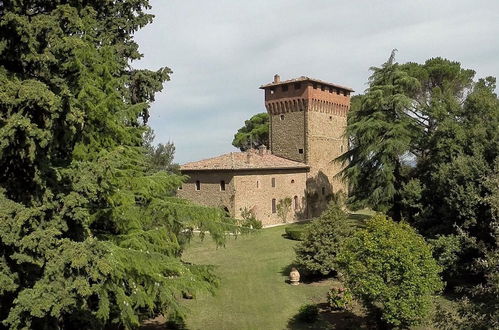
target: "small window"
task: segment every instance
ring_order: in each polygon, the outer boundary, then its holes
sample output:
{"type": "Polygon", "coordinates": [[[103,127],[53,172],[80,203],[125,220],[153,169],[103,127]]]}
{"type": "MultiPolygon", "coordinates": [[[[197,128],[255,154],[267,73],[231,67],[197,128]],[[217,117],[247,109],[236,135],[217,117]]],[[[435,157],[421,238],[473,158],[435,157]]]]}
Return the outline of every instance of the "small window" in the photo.
{"type": "Polygon", "coordinates": [[[295,90],[299,90],[301,88],[301,84],[299,83],[295,83],[294,86],[295,90]]]}
{"type": "Polygon", "coordinates": [[[329,92],[332,93],[334,92],[334,88],[333,87],[329,87],[329,92]]]}
{"type": "Polygon", "coordinates": [[[296,182],[295,181],[293,178],[291,181],[292,184],[296,182]]]}
{"type": "Polygon", "coordinates": [[[259,188],[259,182],[257,179],[256,184],[256,188],[259,188]]]}
{"type": "Polygon", "coordinates": [[[323,85],[321,85],[321,90],[324,91],[325,91],[325,88],[327,88],[323,85]]]}
{"type": "Polygon", "coordinates": [[[288,85],[283,85],[282,87],[282,91],[285,92],[289,91],[288,90],[288,85]]]}
{"type": "Polygon", "coordinates": [[[280,118],[281,121],[284,120],[285,117],[283,113],[282,115],[281,113],[280,118]]]}
{"type": "Polygon", "coordinates": [[[337,89],[336,90],[337,95],[340,95],[340,91],[341,90],[337,89]]]}
{"type": "Polygon", "coordinates": [[[196,190],[199,191],[201,186],[200,183],[199,179],[198,182],[197,180],[195,184],[196,186],[196,190]]]}
{"type": "Polygon", "coordinates": [[[303,154],[304,150],[301,148],[299,149],[298,150],[299,154],[303,154]]]}
{"type": "Polygon", "coordinates": [[[299,209],[298,196],[294,196],[294,209],[295,211],[299,209]]]}
{"type": "Polygon", "coordinates": [[[276,187],[276,180],[277,179],[273,178],[271,180],[271,185],[273,188],[276,187]]]}
{"type": "Polygon", "coordinates": [[[332,121],[333,117],[331,116],[329,116],[329,120],[332,121]]]}
{"type": "Polygon", "coordinates": [[[272,213],[276,213],[277,209],[276,208],[276,199],[272,199],[272,207],[271,205],[272,209],[272,213]]]}
{"type": "Polygon", "coordinates": [[[342,144],[340,148],[340,149],[343,154],[343,149],[344,149],[342,144]]]}
{"type": "Polygon", "coordinates": [[[225,191],[226,189],[226,185],[224,180],[221,180],[220,183],[220,189],[221,191],[225,191]]]}
{"type": "Polygon", "coordinates": [[[322,195],[325,195],[326,190],[325,187],[322,187],[322,195]]]}
{"type": "Polygon", "coordinates": [[[313,83],[312,87],[313,85],[313,89],[317,89],[317,84],[315,83],[313,83]]]}

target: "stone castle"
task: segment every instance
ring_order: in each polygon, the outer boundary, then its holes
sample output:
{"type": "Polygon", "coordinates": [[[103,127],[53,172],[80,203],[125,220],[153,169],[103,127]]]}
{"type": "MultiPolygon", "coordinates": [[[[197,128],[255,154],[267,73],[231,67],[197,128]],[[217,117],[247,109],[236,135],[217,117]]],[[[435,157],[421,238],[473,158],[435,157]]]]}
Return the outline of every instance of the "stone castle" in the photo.
{"type": "Polygon", "coordinates": [[[204,205],[224,208],[232,217],[240,218],[244,210],[250,211],[265,225],[309,219],[318,215],[324,210],[335,192],[348,190],[346,184],[335,177],[342,168],[342,164],[332,161],[348,149],[348,141],[345,134],[347,116],[350,106],[350,88],[303,76],[282,82],[277,74],[272,82],[261,86],[265,93],[265,106],[269,115],[270,141],[269,151],[265,146],[244,152],[233,152],[212,158],[181,165],[181,172],[189,177],[188,181],[178,190],[178,196],[204,205]],[[291,205],[285,218],[278,215],[278,205],[281,200],[291,200],[291,205]]]}

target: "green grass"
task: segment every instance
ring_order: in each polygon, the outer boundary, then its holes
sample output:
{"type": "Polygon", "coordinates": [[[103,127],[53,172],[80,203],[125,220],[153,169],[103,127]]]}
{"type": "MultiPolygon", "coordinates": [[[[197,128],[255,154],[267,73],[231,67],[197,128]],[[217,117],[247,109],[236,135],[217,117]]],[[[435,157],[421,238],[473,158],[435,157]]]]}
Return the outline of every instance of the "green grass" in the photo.
{"type": "MultiPolygon", "coordinates": [[[[309,284],[301,284],[297,286],[292,286],[286,282],[290,264],[294,258],[293,246],[298,242],[284,238],[285,226],[281,226],[262,230],[257,233],[228,240],[225,248],[217,248],[207,237],[203,242],[197,238],[192,241],[184,256],[184,260],[199,264],[211,264],[217,266],[217,273],[221,279],[221,285],[214,296],[207,294],[200,295],[193,300],[186,300],[185,304],[189,307],[190,313],[187,322],[189,329],[286,329],[291,318],[297,314],[300,306],[306,303],[318,303],[325,302],[327,292],[333,283],[332,280],[309,284]]],[[[304,325],[292,324],[292,329],[309,328],[304,325]]],[[[294,224],[288,226],[300,226],[304,224],[294,224]]]]}

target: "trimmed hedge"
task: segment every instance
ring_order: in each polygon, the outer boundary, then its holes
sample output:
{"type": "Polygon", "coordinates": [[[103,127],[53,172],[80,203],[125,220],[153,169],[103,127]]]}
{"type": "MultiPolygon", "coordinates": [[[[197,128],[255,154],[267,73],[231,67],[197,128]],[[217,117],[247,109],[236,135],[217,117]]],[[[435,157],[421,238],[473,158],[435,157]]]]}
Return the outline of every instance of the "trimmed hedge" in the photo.
{"type": "Polygon", "coordinates": [[[308,228],[309,227],[305,225],[302,225],[298,226],[294,226],[285,228],[286,236],[290,239],[301,241],[305,238],[308,228]]]}

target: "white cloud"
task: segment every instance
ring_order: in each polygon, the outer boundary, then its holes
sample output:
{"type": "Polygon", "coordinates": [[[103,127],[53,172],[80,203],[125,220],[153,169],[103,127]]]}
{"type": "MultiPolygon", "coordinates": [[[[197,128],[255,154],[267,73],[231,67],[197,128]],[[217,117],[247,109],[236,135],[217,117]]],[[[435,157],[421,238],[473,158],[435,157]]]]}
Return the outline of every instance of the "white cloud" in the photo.
{"type": "Polygon", "coordinates": [[[372,1],[292,0],[256,0],[252,1],[226,0],[196,1],[191,0],[152,0],[152,13],[156,15],[155,21],[135,35],[145,57],[135,65],[154,69],[165,65],[173,69],[172,80],[165,85],[165,90],[157,96],[151,111],[150,125],[155,129],[158,143],[173,140],[177,147],[177,161],[186,162],[216,155],[233,150],[231,143],[233,135],[243,122],[253,114],[264,111],[262,90],[257,89],[260,85],[271,81],[273,74],[279,73],[283,79],[305,75],[349,86],[361,93],[365,88],[370,66],[378,66],[386,60],[393,48],[399,49],[397,60],[421,62],[431,57],[440,56],[459,61],[466,67],[476,70],[478,78],[488,75],[499,76],[499,63],[496,58],[499,51],[499,0],[456,1],[448,0],[393,1],[385,0],[372,1]]]}

